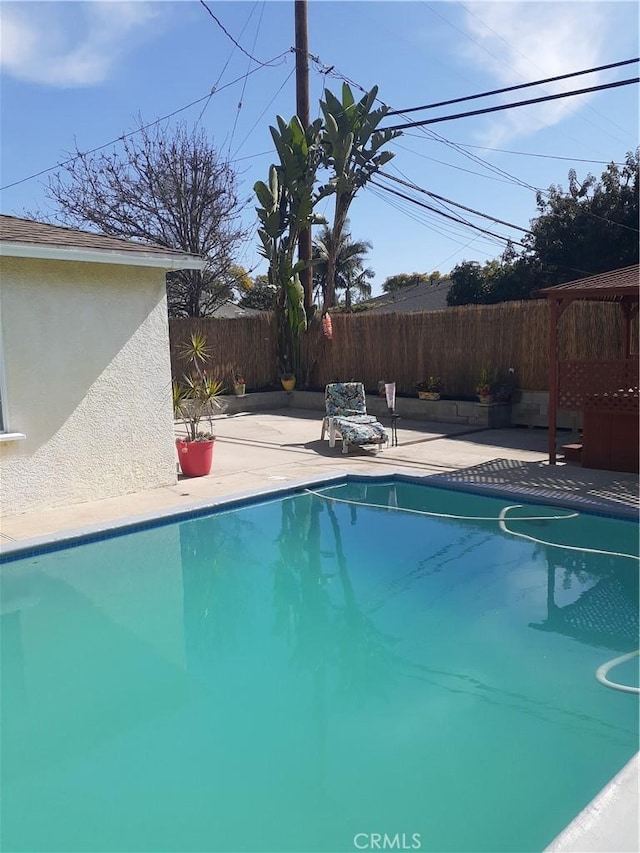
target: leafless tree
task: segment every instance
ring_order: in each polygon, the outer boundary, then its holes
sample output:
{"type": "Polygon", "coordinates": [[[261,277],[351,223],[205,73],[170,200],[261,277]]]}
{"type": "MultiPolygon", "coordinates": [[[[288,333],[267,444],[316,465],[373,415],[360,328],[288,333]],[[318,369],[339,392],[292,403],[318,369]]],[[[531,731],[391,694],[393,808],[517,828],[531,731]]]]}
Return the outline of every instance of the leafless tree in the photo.
{"type": "Polygon", "coordinates": [[[57,208],[50,221],[73,227],[95,229],[109,235],[147,242],[200,255],[207,259],[207,268],[203,272],[187,270],[170,273],[167,277],[169,312],[172,316],[206,316],[233,297],[239,270],[233,259],[248,235],[239,218],[247,202],[239,199],[236,176],[230,164],[220,158],[203,131],[190,130],[182,124],[169,131],[158,127],[146,128],[139,117],[139,134],[123,139],[120,150],[90,156],[76,150],[65,166],[49,180],[47,195],[57,208]]]}

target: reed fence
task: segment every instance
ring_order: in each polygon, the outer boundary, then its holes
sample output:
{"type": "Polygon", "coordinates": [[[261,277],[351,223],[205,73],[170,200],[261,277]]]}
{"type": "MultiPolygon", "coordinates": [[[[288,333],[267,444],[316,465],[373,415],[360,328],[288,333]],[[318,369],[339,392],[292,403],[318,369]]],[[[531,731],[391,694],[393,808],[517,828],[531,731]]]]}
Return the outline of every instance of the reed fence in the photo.
{"type": "Polygon", "coordinates": [[[172,377],[177,380],[184,374],[185,366],[180,356],[181,351],[193,332],[200,332],[206,336],[210,357],[205,367],[210,376],[222,382],[227,389],[232,389],[233,374],[240,374],[245,378],[248,389],[252,390],[270,387],[277,379],[277,331],[273,312],[263,312],[252,316],[234,319],[222,318],[169,318],[169,330],[172,377]]]}
{"type": "MultiPolygon", "coordinates": [[[[415,383],[431,375],[444,379],[446,395],[473,395],[482,367],[503,372],[515,367],[520,388],[541,391],[548,390],[549,307],[545,299],[485,306],[465,306],[429,312],[369,314],[332,314],[333,336],[331,342],[322,335],[320,321],[315,321],[304,337],[302,351],[308,387],[320,389],[329,381],[363,380],[368,391],[376,391],[378,381],[396,381],[398,393],[413,393],[415,383]]],[[[170,319],[172,369],[176,377],[182,371],[178,352],[194,329],[206,333],[212,354],[209,372],[228,385],[234,370],[243,373],[249,389],[265,388],[278,383],[276,326],[273,312],[265,312],[259,315],[235,319],[170,319]]],[[[622,356],[622,316],[617,304],[573,302],[562,316],[559,327],[559,352],[562,359],[616,359],[622,356]]]]}

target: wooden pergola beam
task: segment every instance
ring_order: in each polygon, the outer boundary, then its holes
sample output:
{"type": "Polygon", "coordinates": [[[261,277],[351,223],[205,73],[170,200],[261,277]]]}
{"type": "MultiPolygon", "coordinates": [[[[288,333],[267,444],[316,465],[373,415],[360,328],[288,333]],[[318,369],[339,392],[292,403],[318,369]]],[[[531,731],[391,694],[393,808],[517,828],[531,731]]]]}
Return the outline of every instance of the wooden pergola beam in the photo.
{"type": "Polygon", "coordinates": [[[631,329],[632,321],[638,314],[638,296],[633,297],[624,297],[621,301],[621,307],[624,319],[623,334],[623,355],[626,360],[631,356],[631,329]]]}
{"type": "Polygon", "coordinates": [[[556,425],[559,397],[558,345],[558,322],[560,317],[566,309],[570,300],[563,296],[549,296],[550,313],[549,322],[549,386],[548,419],[549,423],[548,442],[549,464],[556,465],[556,425]]]}

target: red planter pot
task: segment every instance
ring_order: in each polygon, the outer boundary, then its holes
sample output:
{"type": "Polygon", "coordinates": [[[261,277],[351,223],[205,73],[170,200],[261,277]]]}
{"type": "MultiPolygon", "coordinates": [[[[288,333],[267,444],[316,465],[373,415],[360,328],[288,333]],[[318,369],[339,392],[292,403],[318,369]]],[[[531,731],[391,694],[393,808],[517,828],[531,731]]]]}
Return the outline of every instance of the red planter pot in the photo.
{"type": "Polygon", "coordinates": [[[206,476],[210,473],[212,465],[215,440],[190,442],[182,439],[176,439],[176,445],[180,467],[182,472],[185,476],[192,477],[206,476]]]}

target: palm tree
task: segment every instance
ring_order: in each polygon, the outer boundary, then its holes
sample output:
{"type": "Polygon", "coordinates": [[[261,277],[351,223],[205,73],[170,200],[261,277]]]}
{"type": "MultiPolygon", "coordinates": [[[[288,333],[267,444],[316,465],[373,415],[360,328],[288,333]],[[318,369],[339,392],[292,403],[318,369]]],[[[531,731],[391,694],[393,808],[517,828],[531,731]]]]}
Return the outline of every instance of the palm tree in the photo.
{"type": "Polygon", "coordinates": [[[345,308],[349,311],[355,296],[365,298],[371,296],[371,286],[368,280],[374,277],[374,270],[365,266],[365,256],[373,245],[368,241],[352,241],[350,233],[345,232],[340,237],[335,252],[333,252],[333,233],[326,225],[314,241],[313,254],[315,261],[313,269],[315,299],[325,301],[330,257],[335,256],[335,289],[345,291],[345,308]]]}

